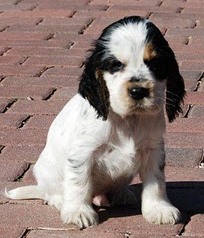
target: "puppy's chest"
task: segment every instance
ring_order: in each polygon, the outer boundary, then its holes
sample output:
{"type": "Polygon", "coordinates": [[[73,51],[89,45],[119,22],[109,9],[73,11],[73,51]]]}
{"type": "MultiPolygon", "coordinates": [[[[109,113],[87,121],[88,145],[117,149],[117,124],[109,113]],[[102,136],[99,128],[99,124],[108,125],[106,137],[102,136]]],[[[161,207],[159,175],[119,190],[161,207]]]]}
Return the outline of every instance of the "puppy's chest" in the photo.
{"type": "Polygon", "coordinates": [[[96,186],[98,188],[100,187],[101,190],[104,191],[120,184],[127,184],[130,182],[134,175],[136,175],[140,166],[141,155],[137,148],[133,134],[126,131],[116,130],[112,133],[109,141],[101,147],[99,149],[95,155],[94,171],[93,175],[96,186]]]}
{"type": "Polygon", "coordinates": [[[108,142],[102,146],[101,146],[97,152],[97,157],[98,157],[100,161],[107,160],[111,163],[117,163],[117,162],[123,165],[123,168],[128,167],[134,167],[134,163],[135,165],[139,159],[140,161],[140,152],[141,150],[145,150],[148,145],[148,135],[139,129],[135,127],[131,127],[124,128],[124,126],[121,130],[121,128],[115,128],[110,137],[108,142]]]}

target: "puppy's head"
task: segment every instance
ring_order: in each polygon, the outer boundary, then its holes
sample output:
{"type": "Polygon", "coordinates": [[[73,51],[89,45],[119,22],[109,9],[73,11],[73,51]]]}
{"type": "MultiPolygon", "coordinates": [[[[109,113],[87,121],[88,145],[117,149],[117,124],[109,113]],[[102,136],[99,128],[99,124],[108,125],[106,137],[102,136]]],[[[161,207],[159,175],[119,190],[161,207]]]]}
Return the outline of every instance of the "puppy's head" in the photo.
{"type": "Polygon", "coordinates": [[[134,114],[148,114],[160,112],[163,108],[165,101],[167,114],[170,122],[174,120],[178,113],[182,111],[181,106],[185,93],[184,84],[183,80],[179,72],[178,66],[173,52],[157,27],[152,23],[145,19],[135,16],[131,16],[118,21],[105,28],[99,38],[95,43],[90,55],[85,62],[85,67],[81,79],[79,87],[79,92],[84,98],[88,99],[90,103],[96,110],[99,116],[103,117],[103,119],[107,119],[109,108],[123,117],[134,114]]]}

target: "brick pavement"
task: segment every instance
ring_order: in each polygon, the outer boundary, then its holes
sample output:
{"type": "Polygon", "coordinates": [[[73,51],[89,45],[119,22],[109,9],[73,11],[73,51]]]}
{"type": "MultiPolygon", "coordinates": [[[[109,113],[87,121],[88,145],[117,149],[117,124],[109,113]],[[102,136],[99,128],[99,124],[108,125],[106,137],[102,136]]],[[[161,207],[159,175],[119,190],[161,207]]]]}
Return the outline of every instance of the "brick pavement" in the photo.
{"type": "MultiPolygon", "coordinates": [[[[167,125],[166,143],[167,157],[167,165],[166,172],[168,192],[171,201],[181,209],[183,217],[181,223],[174,226],[158,226],[147,223],[142,217],[139,209],[125,208],[101,209],[99,213],[101,222],[98,227],[90,228],[80,232],[76,227],[62,224],[59,215],[55,209],[46,205],[41,201],[10,201],[0,194],[0,238],[25,238],[98,237],[120,238],[125,237],[171,237],[175,236],[194,237],[204,237],[204,168],[202,164],[204,160],[204,0],[198,0],[62,0],[58,1],[48,0],[0,0],[0,189],[3,190],[5,186],[12,188],[20,185],[34,183],[31,170],[44,144],[48,128],[54,117],[77,90],[78,78],[82,71],[82,62],[91,41],[97,37],[104,26],[126,15],[140,15],[146,17],[155,22],[164,34],[176,54],[186,85],[188,93],[184,108],[184,112],[176,122],[167,125]]],[[[136,179],[133,188],[139,188],[138,180],[136,179]]]]}

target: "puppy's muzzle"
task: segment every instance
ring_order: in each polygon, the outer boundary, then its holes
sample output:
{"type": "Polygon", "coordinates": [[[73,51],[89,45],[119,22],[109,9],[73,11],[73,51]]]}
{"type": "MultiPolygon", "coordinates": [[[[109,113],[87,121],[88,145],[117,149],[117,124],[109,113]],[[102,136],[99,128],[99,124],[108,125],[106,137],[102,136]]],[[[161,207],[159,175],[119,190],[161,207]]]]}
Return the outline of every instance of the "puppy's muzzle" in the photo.
{"type": "Polygon", "coordinates": [[[133,76],[134,77],[131,77],[130,81],[131,85],[128,89],[128,93],[131,98],[135,100],[140,100],[146,97],[149,97],[150,94],[149,89],[146,84],[147,84],[147,80],[133,76]]]}

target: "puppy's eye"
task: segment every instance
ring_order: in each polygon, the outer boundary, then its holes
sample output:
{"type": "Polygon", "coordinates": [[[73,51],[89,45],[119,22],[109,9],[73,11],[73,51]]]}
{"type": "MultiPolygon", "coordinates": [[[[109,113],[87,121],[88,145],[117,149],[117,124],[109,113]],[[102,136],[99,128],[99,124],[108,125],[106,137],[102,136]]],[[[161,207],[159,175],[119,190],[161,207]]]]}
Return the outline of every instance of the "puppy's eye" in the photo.
{"type": "Polygon", "coordinates": [[[149,61],[144,61],[144,62],[156,77],[157,78],[161,80],[166,78],[167,76],[167,66],[166,59],[162,57],[157,57],[155,58],[154,58],[149,61]]]}
{"type": "Polygon", "coordinates": [[[112,74],[121,70],[124,66],[120,61],[115,60],[115,61],[112,62],[110,66],[110,73],[112,73],[112,74]]]}

